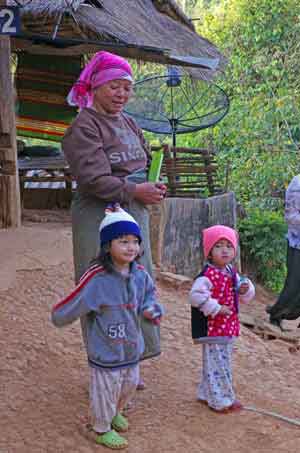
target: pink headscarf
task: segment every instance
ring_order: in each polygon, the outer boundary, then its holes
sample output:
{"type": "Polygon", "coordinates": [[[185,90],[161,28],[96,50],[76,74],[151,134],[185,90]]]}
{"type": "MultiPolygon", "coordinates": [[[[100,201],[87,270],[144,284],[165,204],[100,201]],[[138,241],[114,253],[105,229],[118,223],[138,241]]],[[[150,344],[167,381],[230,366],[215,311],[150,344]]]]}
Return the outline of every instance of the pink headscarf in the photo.
{"type": "Polygon", "coordinates": [[[133,78],[132,69],[129,63],[124,58],[105,51],[97,52],[82,71],[79,78],[72,88],[67,97],[68,104],[73,106],[76,105],[81,108],[90,107],[93,103],[93,90],[109,81],[119,79],[125,79],[133,82],[133,78]]]}
{"type": "Polygon", "coordinates": [[[210,227],[203,230],[202,232],[203,236],[203,240],[204,258],[207,258],[211,250],[218,241],[222,239],[226,239],[233,245],[235,252],[235,256],[237,252],[238,240],[238,233],[233,229],[227,226],[221,225],[215,225],[210,227]]]}

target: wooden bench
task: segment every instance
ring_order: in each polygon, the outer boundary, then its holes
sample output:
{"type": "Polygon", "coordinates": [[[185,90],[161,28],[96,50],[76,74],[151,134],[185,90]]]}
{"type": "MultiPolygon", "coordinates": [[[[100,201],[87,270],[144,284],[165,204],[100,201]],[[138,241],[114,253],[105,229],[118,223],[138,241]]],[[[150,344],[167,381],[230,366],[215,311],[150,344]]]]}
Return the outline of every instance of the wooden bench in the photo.
{"type": "MultiPolygon", "coordinates": [[[[167,192],[167,197],[201,198],[220,194],[224,192],[217,178],[217,164],[214,150],[210,149],[197,148],[171,147],[167,145],[162,145],[164,156],[161,177],[166,180],[168,189],[167,192]]],[[[37,199],[36,189],[44,192],[43,197],[54,198],[54,206],[47,206],[47,201],[45,208],[50,208],[55,206],[54,190],[61,191],[59,197],[65,206],[70,203],[75,183],[72,179],[67,163],[62,154],[61,156],[45,157],[31,157],[19,158],[18,161],[22,206],[26,207],[30,204],[30,197],[37,199]]],[[[155,151],[162,148],[160,147],[152,146],[150,150],[155,151]]],[[[43,198],[40,193],[40,200],[43,198]]]]}
{"type": "Polygon", "coordinates": [[[70,204],[74,182],[71,176],[68,165],[63,156],[55,156],[51,157],[23,157],[18,159],[18,166],[22,207],[35,207],[34,204],[41,208],[51,208],[58,204],[66,207],[70,204]],[[32,197],[32,203],[30,200],[32,197]]]}

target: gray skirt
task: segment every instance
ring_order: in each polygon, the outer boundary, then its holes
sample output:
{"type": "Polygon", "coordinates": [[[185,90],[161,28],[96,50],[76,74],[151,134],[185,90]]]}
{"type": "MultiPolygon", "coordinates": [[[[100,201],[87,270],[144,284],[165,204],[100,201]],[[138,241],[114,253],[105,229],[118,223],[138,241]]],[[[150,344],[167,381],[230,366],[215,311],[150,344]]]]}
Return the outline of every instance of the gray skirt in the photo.
{"type": "MultiPolygon", "coordinates": [[[[105,215],[105,209],[108,203],[104,202],[96,197],[76,192],[72,201],[71,209],[72,219],[72,231],[75,278],[76,284],[89,267],[93,259],[98,255],[99,249],[99,226],[105,215]]],[[[152,277],[153,275],[149,223],[149,213],[148,208],[134,200],[129,203],[121,205],[125,209],[133,216],[140,226],[142,234],[143,243],[143,255],[139,261],[145,268],[152,277]]],[[[145,350],[142,358],[149,358],[154,356],[160,354],[160,331],[159,326],[154,325],[143,317],[140,320],[145,343],[145,350]]],[[[81,320],[84,341],[86,341],[85,336],[84,320],[81,320]]]]}

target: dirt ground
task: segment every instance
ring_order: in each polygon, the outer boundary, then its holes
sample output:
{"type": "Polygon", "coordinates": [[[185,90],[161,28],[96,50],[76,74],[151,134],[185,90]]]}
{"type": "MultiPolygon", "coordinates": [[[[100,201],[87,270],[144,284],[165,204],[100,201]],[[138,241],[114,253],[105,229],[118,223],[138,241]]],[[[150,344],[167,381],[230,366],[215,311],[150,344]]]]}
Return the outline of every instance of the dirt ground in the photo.
{"type": "MultiPolygon", "coordinates": [[[[106,448],[95,445],[85,437],[83,426],[88,406],[88,372],[78,323],[63,329],[57,329],[49,323],[51,306],[73,287],[73,275],[71,249],[71,230],[68,214],[44,214],[26,213],[22,228],[16,231],[0,231],[1,264],[0,269],[0,349],[1,353],[0,372],[1,387],[0,404],[0,453],[79,453],[108,452],[106,448]]],[[[130,453],[216,453],[295,453],[300,451],[300,428],[285,421],[246,410],[239,413],[227,415],[215,414],[196,400],[196,387],[198,382],[201,362],[201,348],[191,344],[187,291],[160,284],[159,291],[167,312],[161,328],[163,353],[159,358],[143,362],[142,371],[147,387],[144,391],[139,391],[128,413],[130,428],[128,435],[130,453]]],[[[234,377],[237,394],[245,405],[276,412],[290,418],[300,418],[300,352],[289,353],[289,344],[280,340],[265,341],[243,326],[241,338],[236,343],[234,359],[234,377]]],[[[268,293],[260,289],[255,301],[243,309],[264,317],[264,305],[273,301],[268,293]]]]}

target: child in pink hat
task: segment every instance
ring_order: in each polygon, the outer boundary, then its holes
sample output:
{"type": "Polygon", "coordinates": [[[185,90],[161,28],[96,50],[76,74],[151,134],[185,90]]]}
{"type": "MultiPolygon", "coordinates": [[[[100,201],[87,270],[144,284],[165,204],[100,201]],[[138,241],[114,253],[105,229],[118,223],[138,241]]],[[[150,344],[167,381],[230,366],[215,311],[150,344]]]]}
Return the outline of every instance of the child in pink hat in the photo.
{"type": "Polygon", "coordinates": [[[242,404],[236,399],[232,382],[231,358],[234,339],[239,335],[240,327],[238,315],[239,309],[239,299],[244,302],[250,301],[254,296],[255,290],[251,281],[240,276],[232,265],[237,254],[238,244],[238,233],[233,229],[223,225],[215,225],[203,230],[203,250],[206,264],[195,280],[190,293],[190,300],[192,308],[192,337],[195,343],[203,345],[202,381],[199,386],[198,393],[198,400],[205,403],[213,410],[220,413],[227,413],[242,409],[242,404]]]}

